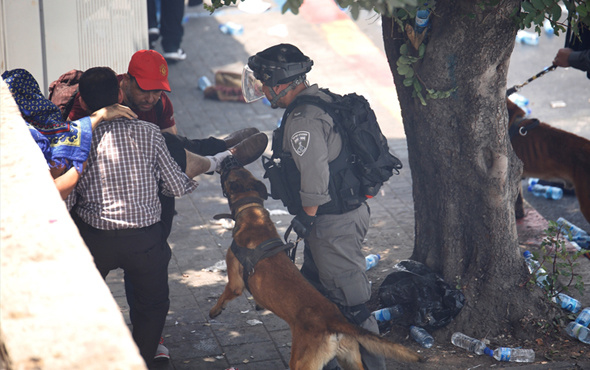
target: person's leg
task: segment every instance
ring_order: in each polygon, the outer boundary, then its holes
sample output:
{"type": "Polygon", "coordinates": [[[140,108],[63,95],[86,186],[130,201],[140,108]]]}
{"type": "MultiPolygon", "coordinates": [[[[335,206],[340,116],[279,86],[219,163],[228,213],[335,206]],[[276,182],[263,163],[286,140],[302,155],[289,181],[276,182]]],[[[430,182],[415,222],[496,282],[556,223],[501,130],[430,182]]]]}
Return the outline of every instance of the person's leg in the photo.
{"type": "Polygon", "coordinates": [[[104,280],[109,272],[119,267],[119,262],[117,252],[114,248],[110,238],[101,230],[94,229],[83,221],[81,219],[78,215],[72,212],[71,215],[81,235],[93,258],[96,267],[104,280]]]}
{"type": "Polygon", "coordinates": [[[134,313],[131,317],[133,328],[132,335],[140,351],[141,355],[148,366],[152,363],[164,326],[167,313],[169,308],[168,265],[171,255],[170,247],[163,237],[163,225],[159,223],[145,229],[144,233],[127,240],[125,250],[125,258],[121,267],[125,270],[126,280],[132,289],[132,304],[134,313]]]}
{"type": "MultiPolygon", "coordinates": [[[[371,316],[365,304],[370,299],[371,293],[370,283],[366,273],[366,265],[365,258],[362,252],[362,242],[368,230],[370,217],[368,206],[363,205],[357,209],[341,215],[322,215],[317,218],[311,234],[308,239],[310,252],[317,268],[319,280],[327,292],[327,297],[332,301],[337,304],[349,321],[366,328],[375,333],[379,333],[376,323],[371,320],[371,316]]],[[[371,355],[361,347],[361,355],[366,368],[371,370],[376,369],[385,369],[385,362],[382,357],[371,355]]]]}
{"type": "Polygon", "coordinates": [[[148,25],[148,32],[150,48],[154,48],[154,43],[159,39],[160,35],[160,31],[158,25],[157,13],[156,4],[156,0],[147,0],[148,25]]]}
{"type": "Polygon", "coordinates": [[[161,5],[161,11],[160,28],[162,40],[161,42],[164,53],[176,53],[180,47],[183,35],[183,29],[182,22],[184,15],[184,10],[185,4],[184,0],[162,0],[161,5]]]}

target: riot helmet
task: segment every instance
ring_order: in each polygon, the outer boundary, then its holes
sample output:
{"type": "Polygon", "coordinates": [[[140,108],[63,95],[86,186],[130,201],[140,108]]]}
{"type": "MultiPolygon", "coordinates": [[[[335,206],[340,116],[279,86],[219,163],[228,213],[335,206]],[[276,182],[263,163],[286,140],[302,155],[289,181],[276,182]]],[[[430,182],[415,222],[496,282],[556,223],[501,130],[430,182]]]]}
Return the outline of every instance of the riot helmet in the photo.
{"type": "Polygon", "coordinates": [[[271,88],[271,94],[273,97],[271,104],[275,103],[290,90],[301,83],[305,81],[305,74],[311,70],[313,62],[310,58],[306,56],[296,47],[290,44],[280,44],[271,47],[254,55],[249,58],[248,63],[244,68],[242,76],[242,88],[244,97],[247,102],[254,101],[263,97],[262,88],[262,84],[271,87],[292,82],[285,92],[278,97],[271,88]]]}

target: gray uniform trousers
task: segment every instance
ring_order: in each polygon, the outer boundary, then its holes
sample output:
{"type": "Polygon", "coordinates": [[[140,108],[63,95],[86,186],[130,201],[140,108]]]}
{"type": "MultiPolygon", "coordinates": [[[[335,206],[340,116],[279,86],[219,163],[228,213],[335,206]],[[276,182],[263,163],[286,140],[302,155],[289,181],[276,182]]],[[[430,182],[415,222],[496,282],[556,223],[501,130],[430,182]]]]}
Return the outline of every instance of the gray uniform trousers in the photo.
{"type": "MultiPolygon", "coordinates": [[[[362,242],[369,228],[370,213],[368,205],[364,204],[355,210],[342,214],[318,215],[310,235],[305,241],[304,260],[301,272],[313,285],[333,302],[339,305],[348,307],[363,304],[369,300],[371,295],[371,288],[369,280],[366,274],[366,264],[364,255],[362,251],[362,242]]],[[[373,370],[380,369],[386,369],[383,357],[371,355],[361,346],[362,361],[366,369],[373,370]]],[[[359,325],[372,332],[379,334],[379,329],[375,319],[372,315],[359,325]]],[[[337,362],[334,358],[324,369],[337,369],[337,362]]]]}

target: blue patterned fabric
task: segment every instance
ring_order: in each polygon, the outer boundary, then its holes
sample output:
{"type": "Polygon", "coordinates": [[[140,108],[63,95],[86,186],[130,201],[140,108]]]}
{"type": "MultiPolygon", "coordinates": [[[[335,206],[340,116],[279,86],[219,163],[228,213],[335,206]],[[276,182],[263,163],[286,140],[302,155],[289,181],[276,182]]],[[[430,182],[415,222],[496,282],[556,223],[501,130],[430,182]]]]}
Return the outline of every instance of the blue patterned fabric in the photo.
{"type": "Polygon", "coordinates": [[[42,95],[38,84],[34,77],[25,69],[15,69],[3,72],[2,77],[8,86],[34,139],[41,150],[50,166],[60,166],[65,165],[67,169],[73,165],[80,174],[82,170],[89,153],[92,137],[92,130],[90,118],[86,117],[76,121],[63,121],[60,109],[42,95]]]}

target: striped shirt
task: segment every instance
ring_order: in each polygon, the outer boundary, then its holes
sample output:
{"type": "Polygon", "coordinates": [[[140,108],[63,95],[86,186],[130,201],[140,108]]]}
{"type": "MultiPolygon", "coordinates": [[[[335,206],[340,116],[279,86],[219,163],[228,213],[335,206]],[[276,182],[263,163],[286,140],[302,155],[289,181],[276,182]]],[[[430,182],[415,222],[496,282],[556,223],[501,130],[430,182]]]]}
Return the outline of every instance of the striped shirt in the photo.
{"type": "Polygon", "coordinates": [[[86,168],[75,189],[68,199],[68,205],[77,204],[75,211],[83,221],[95,228],[105,230],[113,230],[133,228],[142,228],[160,222],[161,206],[158,196],[159,187],[166,196],[181,196],[196,190],[197,182],[188,178],[169,154],[164,139],[156,125],[144,121],[121,119],[99,124],[93,132],[92,145],[86,168]]]}

